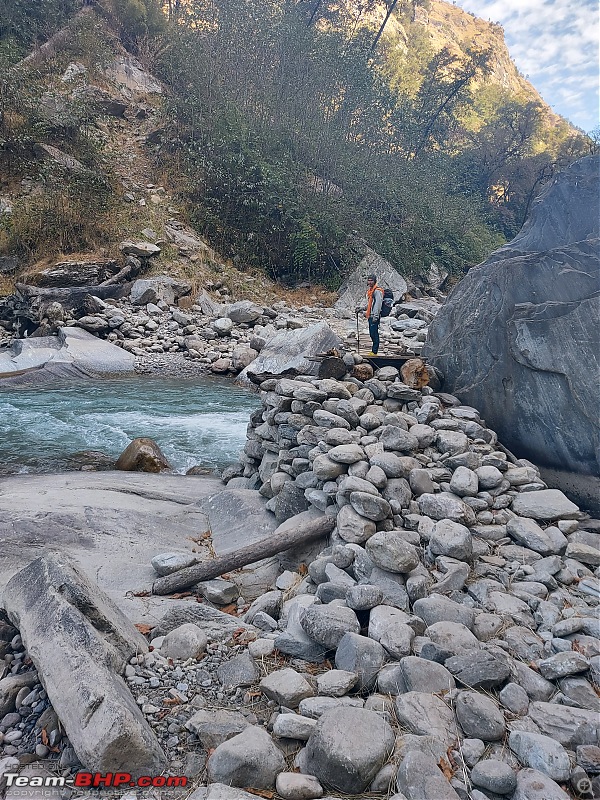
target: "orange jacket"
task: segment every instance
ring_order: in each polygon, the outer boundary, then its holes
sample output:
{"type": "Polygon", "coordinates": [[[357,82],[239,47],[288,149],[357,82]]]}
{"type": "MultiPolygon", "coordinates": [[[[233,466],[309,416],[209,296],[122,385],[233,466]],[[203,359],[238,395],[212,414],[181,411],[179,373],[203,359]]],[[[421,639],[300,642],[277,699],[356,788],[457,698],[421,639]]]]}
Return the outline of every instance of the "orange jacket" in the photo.
{"type": "Polygon", "coordinates": [[[376,285],[371,289],[366,292],[367,300],[366,318],[368,319],[372,316],[380,318],[383,299],[383,289],[376,285]],[[376,291],[380,294],[375,295],[376,291]]]}

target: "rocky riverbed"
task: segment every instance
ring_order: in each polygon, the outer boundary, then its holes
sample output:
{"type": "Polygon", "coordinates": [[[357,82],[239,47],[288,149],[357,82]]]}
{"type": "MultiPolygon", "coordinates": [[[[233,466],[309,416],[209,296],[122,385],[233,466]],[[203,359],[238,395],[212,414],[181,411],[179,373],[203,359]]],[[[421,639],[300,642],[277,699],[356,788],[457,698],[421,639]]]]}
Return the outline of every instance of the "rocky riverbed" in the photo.
{"type": "MultiPolygon", "coordinates": [[[[113,681],[123,680],[135,699],[135,733],[152,739],[163,775],[188,775],[194,798],[251,798],[248,788],[286,799],[323,797],[332,791],[353,797],[394,795],[395,800],[446,798],[537,800],[590,797],[599,792],[600,631],[598,627],[600,523],[541,480],[536,466],[508,455],[476,411],[444,392],[410,387],[393,367],[371,374],[356,363],[340,381],[304,375],[261,382],[262,407],[252,415],[242,461],[223,475],[228,487],[209,501],[217,511],[222,496],[221,526],[227,529],[226,507],[243,530],[307,524],[321,514],[336,518],[331,540],[280,557],[278,563],[257,565],[252,589],[234,574],[194,587],[187,598],[166,600],[161,618],[142,627],[148,644],[140,650],[139,633],[119,620],[120,635],[131,642],[110,674],[113,681]]],[[[51,563],[34,568],[36,594],[20,597],[20,584],[31,585],[27,576],[13,578],[3,599],[9,617],[21,630],[6,621],[1,628],[6,676],[0,681],[2,769],[53,770],[67,776],[105,762],[109,742],[104,737],[93,752],[81,744],[82,730],[73,719],[60,722],[64,691],[39,655],[39,603],[44,603],[44,574],[58,568],[51,563]]],[[[152,559],[158,575],[193,563],[195,558],[184,548],[152,559]]],[[[70,647],[57,641],[58,658],[68,658],[70,647]]],[[[80,624],[94,624],[94,612],[84,611],[80,624]]],[[[118,618],[98,595],[104,616],[118,618]]],[[[52,603],[43,622],[53,631],[52,603]]],[[[163,796],[177,796],[177,790],[154,790],[163,796]]],[[[70,582],[69,565],[58,565],[70,582]]]]}

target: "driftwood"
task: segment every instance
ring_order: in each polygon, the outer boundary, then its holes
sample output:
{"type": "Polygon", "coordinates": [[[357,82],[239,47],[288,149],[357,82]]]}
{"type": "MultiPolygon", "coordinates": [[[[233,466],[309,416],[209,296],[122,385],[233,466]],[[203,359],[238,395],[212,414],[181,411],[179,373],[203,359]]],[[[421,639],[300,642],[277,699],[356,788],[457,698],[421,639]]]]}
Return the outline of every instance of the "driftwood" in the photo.
{"type": "Polygon", "coordinates": [[[332,517],[324,516],[300,528],[296,527],[282,532],[277,532],[253,544],[211,560],[185,568],[155,581],[152,588],[153,594],[164,595],[187,589],[199,582],[209,580],[231,571],[292,548],[304,543],[327,535],[334,529],[335,521],[332,517]]]}

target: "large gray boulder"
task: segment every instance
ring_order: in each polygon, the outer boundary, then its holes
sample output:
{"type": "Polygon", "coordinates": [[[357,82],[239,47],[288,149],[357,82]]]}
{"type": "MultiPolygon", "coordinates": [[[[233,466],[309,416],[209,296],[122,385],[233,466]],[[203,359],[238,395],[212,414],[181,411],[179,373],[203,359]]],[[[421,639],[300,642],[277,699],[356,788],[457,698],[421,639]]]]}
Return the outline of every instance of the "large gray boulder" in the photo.
{"type": "Polygon", "coordinates": [[[107,258],[97,258],[82,260],[65,260],[57,262],[28,279],[33,285],[44,287],[79,287],[98,284],[120,271],[121,266],[115,259],[107,258]]]}
{"type": "MultiPolygon", "coordinates": [[[[600,471],[600,409],[597,389],[600,350],[599,237],[600,156],[591,156],[576,162],[554,180],[534,202],[530,215],[518,236],[468,273],[456,287],[430,327],[423,355],[445,374],[445,388],[477,408],[511,451],[553,471],[553,479],[560,484],[563,472],[597,477],[600,471]]],[[[580,485],[587,505],[599,506],[600,491],[594,494],[589,479],[583,478],[580,485]]],[[[578,483],[571,480],[570,490],[577,492],[578,483]]]]}
{"type": "Polygon", "coordinates": [[[335,304],[335,310],[346,316],[354,316],[356,306],[361,305],[365,300],[367,276],[372,273],[377,274],[378,285],[392,289],[395,300],[401,300],[408,288],[406,281],[389,262],[373,250],[361,239],[356,239],[350,242],[350,248],[357,264],[340,287],[338,300],[335,304]]]}
{"type": "Polygon", "coordinates": [[[80,761],[89,771],[112,772],[124,770],[140,775],[161,773],[166,765],[166,759],[152,730],[143,716],[121,675],[130,658],[147,650],[147,642],[104,593],[64,556],[49,554],[35,560],[11,579],[6,588],[3,601],[10,620],[19,630],[28,653],[38,670],[38,675],[80,761]]]}
{"type": "Polygon", "coordinates": [[[162,275],[154,277],[136,280],[131,289],[130,298],[133,305],[145,305],[148,303],[156,303],[161,300],[167,303],[172,304],[181,297],[191,293],[191,285],[184,281],[177,280],[169,276],[162,275]]]}
{"type": "Polygon", "coordinates": [[[342,342],[326,322],[320,322],[305,328],[283,331],[273,337],[260,352],[257,358],[239,374],[237,382],[244,384],[249,381],[256,384],[273,377],[294,377],[298,375],[317,375],[319,363],[310,359],[316,355],[334,348],[342,349],[342,342]]]}

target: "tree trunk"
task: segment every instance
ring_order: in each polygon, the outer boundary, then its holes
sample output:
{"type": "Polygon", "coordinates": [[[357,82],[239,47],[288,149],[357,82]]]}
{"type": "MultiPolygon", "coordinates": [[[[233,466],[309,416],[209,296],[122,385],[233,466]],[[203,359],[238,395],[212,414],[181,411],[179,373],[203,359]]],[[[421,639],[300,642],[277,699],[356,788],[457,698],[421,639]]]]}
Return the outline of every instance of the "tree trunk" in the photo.
{"type": "Polygon", "coordinates": [[[283,532],[274,532],[271,536],[231,553],[226,554],[205,562],[185,568],[155,581],[152,588],[154,594],[165,595],[187,589],[200,581],[210,580],[223,574],[271,556],[309,541],[328,535],[335,527],[335,518],[324,516],[305,526],[292,528],[283,532]]]}
{"type": "Polygon", "coordinates": [[[78,11],[74,17],[69,20],[63,28],[58,31],[40,47],[37,47],[30,53],[12,67],[11,71],[24,67],[33,68],[37,68],[55,55],[56,51],[69,41],[72,35],[73,24],[78,20],[94,11],[91,6],[86,5],[78,11]]]}
{"type": "Polygon", "coordinates": [[[328,356],[323,359],[319,367],[318,374],[318,378],[329,378],[337,380],[341,379],[348,372],[348,368],[342,358],[332,356],[328,356]]]}

